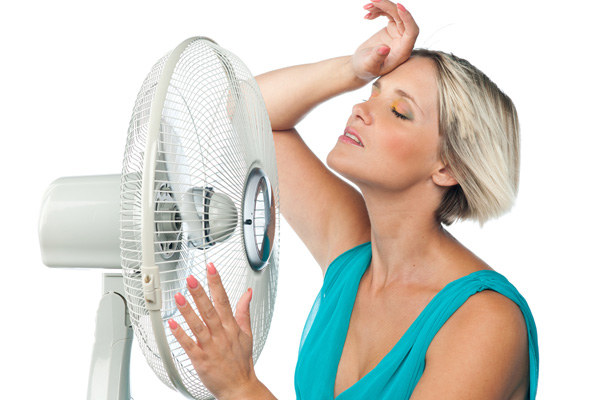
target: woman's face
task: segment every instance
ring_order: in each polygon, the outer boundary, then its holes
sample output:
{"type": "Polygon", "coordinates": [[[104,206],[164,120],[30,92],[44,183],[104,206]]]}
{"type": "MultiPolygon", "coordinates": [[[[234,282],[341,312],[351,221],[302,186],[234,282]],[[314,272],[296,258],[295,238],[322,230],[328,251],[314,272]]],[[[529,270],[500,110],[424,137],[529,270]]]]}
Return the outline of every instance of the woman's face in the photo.
{"type": "Polygon", "coordinates": [[[374,186],[381,189],[395,191],[404,190],[429,181],[433,173],[443,167],[438,156],[439,139],[436,71],[432,61],[422,57],[413,57],[388,74],[380,78],[373,84],[371,96],[368,100],[354,106],[343,136],[340,136],[335,146],[326,159],[330,167],[359,186],[374,186]]]}

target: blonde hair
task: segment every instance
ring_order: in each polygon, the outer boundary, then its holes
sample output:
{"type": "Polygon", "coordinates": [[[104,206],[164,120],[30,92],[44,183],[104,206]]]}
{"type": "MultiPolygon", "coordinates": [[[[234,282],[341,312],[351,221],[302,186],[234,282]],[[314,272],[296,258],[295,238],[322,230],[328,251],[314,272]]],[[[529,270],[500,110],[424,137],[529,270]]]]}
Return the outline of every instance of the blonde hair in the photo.
{"type": "Polygon", "coordinates": [[[519,124],[516,109],[510,98],[506,95],[482,72],[467,61],[453,55],[438,51],[418,49],[411,54],[433,60],[437,71],[439,107],[440,158],[457,181],[459,185],[451,186],[445,194],[437,211],[437,219],[448,226],[459,219],[470,219],[478,221],[481,225],[491,218],[498,217],[511,209],[516,198],[519,181],[520,151],[519,124]]]}

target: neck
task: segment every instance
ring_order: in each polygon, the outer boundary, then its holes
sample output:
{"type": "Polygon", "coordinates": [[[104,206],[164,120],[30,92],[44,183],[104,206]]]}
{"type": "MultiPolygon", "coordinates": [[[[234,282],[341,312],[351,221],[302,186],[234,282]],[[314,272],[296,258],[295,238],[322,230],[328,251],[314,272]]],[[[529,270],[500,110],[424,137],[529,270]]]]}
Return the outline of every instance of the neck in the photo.
{"type": "Polygon", "coordinates": [[[439,202],[438,196],[427,196],[403,193],[377,192],[367,189],[363,189],[363,193],[369,214],[371,225],[372,260],[369,277],[373,289],[383,288],[391,284],[427,284],[440,276],[440,270],[443,266],[444,255],[450,249],[449,245],[456,242],[443,228],[434,216],[439,202]]]}

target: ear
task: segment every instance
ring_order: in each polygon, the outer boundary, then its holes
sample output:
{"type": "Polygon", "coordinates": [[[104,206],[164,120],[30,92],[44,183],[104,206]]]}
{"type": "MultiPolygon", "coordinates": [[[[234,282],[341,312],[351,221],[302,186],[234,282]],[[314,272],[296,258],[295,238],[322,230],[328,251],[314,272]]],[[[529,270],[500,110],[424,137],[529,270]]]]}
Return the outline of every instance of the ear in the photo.
{"type": "Polygon", "coordinates": [[[453,186],[459,184],[456,180],[452,175],[450,170],[445,165],[441,165],[439,169],[435,171],[432,177],[433,182],[438,186],[447,187],[453,186]]]}

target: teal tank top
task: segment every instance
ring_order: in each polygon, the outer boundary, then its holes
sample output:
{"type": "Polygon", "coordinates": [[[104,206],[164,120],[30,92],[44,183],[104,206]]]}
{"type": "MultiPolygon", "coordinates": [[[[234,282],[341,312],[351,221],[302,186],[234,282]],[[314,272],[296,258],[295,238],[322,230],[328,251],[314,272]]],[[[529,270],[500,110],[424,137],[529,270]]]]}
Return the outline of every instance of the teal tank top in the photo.
{"type": "MultiPolygon", "coordinates": [[[[336,400],[362,399],[409,399],[424,370],[426,351],[437,332],[454,312],[472,295],[487,289],[493,290],[509,298],[520,307],[527,325],[529,342],[530,378],[530,399],[534,399],[537,389],[539,362],[536,326],[531,312],[525,300],[507,279],[495,271],[481,270],[470,274],[450,283],[435,296],[392,349],[373,370],[337,397],[336,400]]],[[[311,310],[302,335],[295,375],[295,387],[297,399],[306,400],[333,399],[335,380],[359,283],[371,260],[371,243],[365,243],[347,251],[335,259],[327,270],[322,288],[311,310]]]]}

